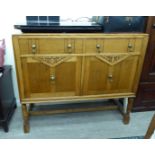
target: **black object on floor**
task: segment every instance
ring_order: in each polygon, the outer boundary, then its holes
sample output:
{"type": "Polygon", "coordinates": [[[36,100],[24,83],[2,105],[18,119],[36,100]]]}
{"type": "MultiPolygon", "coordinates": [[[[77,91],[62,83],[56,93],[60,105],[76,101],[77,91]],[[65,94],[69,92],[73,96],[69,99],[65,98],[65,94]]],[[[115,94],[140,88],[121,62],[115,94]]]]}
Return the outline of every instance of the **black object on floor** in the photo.
{"type": "Polygon", "coordinates": [[[9,122],[13,114],[15,109],[16,109],[16,100],[14,94],[12,79],[12,77],[11,70],[12,72],[11,66],[4,66],[2,73],[2,76],[0,78],[0,124],[4,129],[5,132],[8,132],[9,131],[8,124],[9,126],[9,122]]]}

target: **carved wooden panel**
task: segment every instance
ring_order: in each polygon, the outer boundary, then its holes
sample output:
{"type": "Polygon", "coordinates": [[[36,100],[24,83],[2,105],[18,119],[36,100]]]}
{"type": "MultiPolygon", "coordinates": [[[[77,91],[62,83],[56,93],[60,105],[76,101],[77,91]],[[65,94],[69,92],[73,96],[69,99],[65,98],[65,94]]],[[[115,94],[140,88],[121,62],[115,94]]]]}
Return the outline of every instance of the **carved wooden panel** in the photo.
{"type": "Polygon", "coordinates": [[[124,55],[120,54],[122,55],[97,55],[96,57],[101,60],[109,64],[110,65],[114,65],[122,61],[131,55],[124,55]]]}
{"type": "Polygon", "coordinates": [[[54,67],[58,65],[71,58],[71,56],[34,56],[36,57],[32,57],[32,59],[37,60],[37,61],[46,65],[50,67],[54,67]]]}
{"type": "Polygon", "coordinates": [[[22,68],[24,87],[24,93],[25,97],[34,98],[52,96],[52,97],[57,96],[67,96],[72,94],[72,96],[77,95],[79,95],[80,91],[80,86],[81,66],[81,58],[73,57],[45,57],[47,56],[42,57],[38,56],[39,57],[34,57],[22,58],[22,68]]]}
{"type": "Polygon", "coordinates": [[[92,57],[94,56],[85,59],[85,69],[84,82],[85,80],[84,87],[84,93],[85,95],[98,94],[113,93],[117,93],[134,92],[133,85],[134,87],[134,81],[136,77],[136,72],[138,61],[138,56],[132,56],[124,58],[123,56],[123,59],[120,57],[122,60],[116,59],[117,63],[113,64],[111,65],[111,61],[107,63],[104,59],[99,59],[96,57],[92,57]]]}

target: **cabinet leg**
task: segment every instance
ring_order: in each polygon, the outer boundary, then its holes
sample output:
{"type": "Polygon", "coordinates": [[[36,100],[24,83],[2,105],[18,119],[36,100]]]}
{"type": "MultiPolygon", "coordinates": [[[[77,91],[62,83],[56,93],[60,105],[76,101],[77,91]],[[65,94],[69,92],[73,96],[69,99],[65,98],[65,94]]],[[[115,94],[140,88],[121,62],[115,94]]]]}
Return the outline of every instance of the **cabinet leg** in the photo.
{"type": "Polygon", "coordinates": [[[124,112],[123,119],[124,124],[129,124],[130,118],[130,113],[132,108],[133,102],[133,98],[128,98],[128,101],[125,100],[123,104],[125,105],[123,106],[127,108],[124,108],[124,112]]]}
{"type": "Polygon", "coordinates": [[[27,105],[25,104],[22,105],[23,121],[23,125],[24,133],[28,133],[29,131],[29,114],[27,109],[27,105]]]}

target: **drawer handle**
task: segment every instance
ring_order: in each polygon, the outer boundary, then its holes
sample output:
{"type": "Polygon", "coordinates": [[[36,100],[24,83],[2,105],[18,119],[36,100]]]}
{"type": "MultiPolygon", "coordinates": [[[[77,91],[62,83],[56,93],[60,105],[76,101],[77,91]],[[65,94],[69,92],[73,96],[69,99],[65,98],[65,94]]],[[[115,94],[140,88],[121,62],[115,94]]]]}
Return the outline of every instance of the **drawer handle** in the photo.
{"type": "Polygon", "coordinates": [[[99,54],[101,52],[100,47],[101,49],[101,45],[99,44],[96,45],[97,51],[99,54]]]}
{"type": "Polygon", "coordinates": [[[56,77],[53,75],[51,75],[50,78],[51,81],[55,81],[56,77]]]}
{"type": "Polygon", "coordinates": [[[70,48],[68,49],[72,48],[72,45],[71,44],[68,44],[67,48],[70,48]]]}
{"type": "Polygon", "coordinates": [[[68,44],[67,46],[68,50],[68,53],[72,53],[72,44],[68,44]]]}
{"type": "Polygon", "coordinates": [[[97,44],[96,47],[98,49],[102,46],[99,44],[97,44]]]}
{"type": "Polygon", "coordinates": [[[35,54],[36,52],[36,45],[34,44],[32,44],[32,53],[35,54]]]}
{"type": "Polygon", "coordinates": [[[131,52],[133,51],[133,46],[130,42],[128,45],[128,49],[130,53],[131,52]]]}
{"type": "Polygon", "coordinates": [[[111,82],[113,82],[113,75],[111,74],[108,75],[108,80],[111,82]]]}

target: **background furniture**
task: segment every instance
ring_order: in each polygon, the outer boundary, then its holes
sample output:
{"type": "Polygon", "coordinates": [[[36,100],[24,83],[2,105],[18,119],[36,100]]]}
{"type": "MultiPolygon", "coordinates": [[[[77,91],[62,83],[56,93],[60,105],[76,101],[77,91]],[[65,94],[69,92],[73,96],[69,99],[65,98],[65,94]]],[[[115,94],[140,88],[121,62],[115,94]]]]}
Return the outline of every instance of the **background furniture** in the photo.
{"type": "MultiPolygon", "coordinates": [[[[102,34],[104,33],[76,34],[62,33],[56,34],[52,33],[48,34],[41,34],[29,34],[13,35],[13,41],[16,64],[18,80],[18,84],[20,92],[20,97],[22,106],[24,127],[24,132],[29,132],[29,116],[32,115],[43,114],[40,110],[39,112],[33,110],[34,103],[37,104],[46,102],[55,104],[57,102],[71,102],[102,99],[114,99],[125,98],[123,104],[123,117],[124,123],[129,123],[129,116],[132,103],[131,98],[135,97],[136,92],[141,71],[146,48],[147,45],[148,35],[143,33],[135,34],[102,34]]],[[[58,113],[63,111],[60,110],[52,112],[47,110],[44,114],[58,113]]],[[[66,112],[78,111],[71,109],[70,110],[66,110],[66,112]]],[[[98,108],[99,110],[104,108],[98,108]]]]}
{"type": "Polygon", "coordinates": [[[13,86],[12,81],[12,77],[11,70],[12,72],[11,66],[4,66],[4,69],[2,73],[3,73],[1,77],[0,78],[0,125],[2,125],[4,129],[5,132],[8,132],[9,128],[8,130],[8,126],[9,120],[10,120],[13,113],[16,107],[16,100],[14,94],[13,86]]]}
{"type": "Polygon", "coordinates": [[[149,41],[147,50],[144,63],[142,72],[138,89],[137,93],[133,106],[133,111],[142,111],[151,110],[155,110],[155,18],[153,15],[152,17],[148,17],[148,19],[146,31],[149,35],[149,41]]]}

